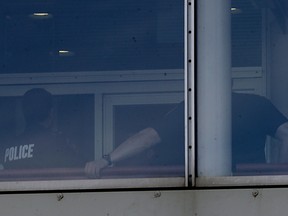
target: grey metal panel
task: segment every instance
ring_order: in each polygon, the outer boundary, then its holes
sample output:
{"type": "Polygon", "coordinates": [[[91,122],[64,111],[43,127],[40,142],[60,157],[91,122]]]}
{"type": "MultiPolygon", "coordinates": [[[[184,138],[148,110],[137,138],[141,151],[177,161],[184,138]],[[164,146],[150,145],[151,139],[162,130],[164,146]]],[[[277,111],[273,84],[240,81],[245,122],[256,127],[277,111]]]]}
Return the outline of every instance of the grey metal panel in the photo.
{"type": "Polygon", "coordinates": [[[270,216],[285,215],[288,209],[287,200],[288,202],[288,188],[283,188],[265,189],[230,189],[169,191],[133,191],[111,192],[71,193],[25,194],[4,194],[0,195],[0,215],[11,216],[21,215],[22,216],[44,216],[48,215],[75,216],[79,215],[84,216],[92,215],[115,216],[136,216],[155,216],[189,216],[193,215],[204,216],[236,216],[240,215],[263,216],[270,216]]]}
{"type": "Polygon", "coordinates": [[[58,201],[57,193],[53,194],[32,194],[4,195],[0,196],[0,215],[10,216],[21,215],[26,216],[39,215],[44,216],[48,215],[75,216],[101,215],[105,216],[122,215],[135,215],[139,216],[152,215],[185,215],[185,193],[175,193],[178,194],[162,192],[160,195],[158,192],[151,191],[153,192],[117,192],[81,193],[63,194],[64,196],[62,200],[58,201]]]}

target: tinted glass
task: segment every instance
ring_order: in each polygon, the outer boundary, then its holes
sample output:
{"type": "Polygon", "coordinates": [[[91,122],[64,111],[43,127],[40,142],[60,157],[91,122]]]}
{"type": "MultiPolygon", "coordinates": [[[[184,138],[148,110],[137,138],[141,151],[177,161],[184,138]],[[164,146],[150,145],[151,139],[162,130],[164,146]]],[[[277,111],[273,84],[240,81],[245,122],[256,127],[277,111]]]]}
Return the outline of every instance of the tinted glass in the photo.
{"type": "Polygon", "coordinates": [[[1,165],[0,180],[78,179],[97,178],[169,177],[184,176],[184,47],[184,0],[115,1],[89,0],[79,1],[75,0],[29,1],[0,1],[1,30],[0,41],[0,139],[1,143],[0,154],[1,165]]]}
{"type": "Polygon", "coordinates": [[[164,4],[160,1],[154,1],[150,0],[142,2],[129,0],[119,2],[115,1],[105,2],[101,0],[71,1],[62,0],[58,1],[14,1],[1,1],[1,25],[2,33],[0,37],[1,51],[1,73],[25,73],[86,71],[97,70],[119,70],[138,69],[183,68],[183,25],[179,25],[179,21],[183,23],[183,6],[181,1],[170,1],[164,4]]]}
{"type": "Polygon", "coordinates": [[[285,58],[287,51],[287,39],[285,23],[287,19],[282,12],[287,10],[287,1],[270,2],[266,1],[243,1],[233,0],[231,12],[232,24],[232,67],[233,88],[232,99],[232,163],[234,175],[259,175],[286,174],[288,170],[286,165],[288,157],[285,144],[286,140],[285,134],[287,130],[286,126],[288,110],[287,101],[284,95],[287,89],[286,84],[288,78],[286,73],[281,73],[288,67],[285,58]]]}

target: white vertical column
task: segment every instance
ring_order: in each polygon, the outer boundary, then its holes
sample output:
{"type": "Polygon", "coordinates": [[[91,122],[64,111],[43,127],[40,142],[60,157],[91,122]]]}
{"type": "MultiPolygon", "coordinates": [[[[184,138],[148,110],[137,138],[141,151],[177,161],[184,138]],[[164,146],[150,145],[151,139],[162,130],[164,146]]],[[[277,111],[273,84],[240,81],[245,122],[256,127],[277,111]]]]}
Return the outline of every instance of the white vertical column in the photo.
{"type": "Polygon", "coordinates": [[[231,0],[199,0],[197,6],[197,88],[197,124],[198,138],[197,142],[198,160],[198,176],[221,176],[230,175],[231,171],[231,38],[230,25],[231,13],[230,15],[231,0]]]}

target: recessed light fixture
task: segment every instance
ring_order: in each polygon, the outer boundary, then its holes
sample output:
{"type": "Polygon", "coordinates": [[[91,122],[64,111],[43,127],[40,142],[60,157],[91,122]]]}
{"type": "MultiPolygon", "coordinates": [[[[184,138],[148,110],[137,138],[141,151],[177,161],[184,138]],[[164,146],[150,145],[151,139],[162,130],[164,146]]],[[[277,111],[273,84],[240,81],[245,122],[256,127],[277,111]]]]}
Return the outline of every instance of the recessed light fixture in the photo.
{"type": "Polygon", "coordinates": [[[49,16],[49,13],[41,12],[37,13],[33,13],[34,16],[49,16]]]}
{"type": "Polygon", "coordinates": [[[236,7],[232,7],[231,9],[231,13],[234,14],[238,14],[242,13],[242,10],[241,9],[236,7]]]}
{"type": "Polygon", "coordinates": [[[46,12],[34,12],[34,13],[29,15],[30,18],[37,19],[49,19],[53,17],[54,16],[50,13],[46,12]]]}
{"type": "Polygon", "coordinates": [[[59,56],[73,56],[74,54],[74,52],[67,50],[59,50],[58,53],[59,56]]]}

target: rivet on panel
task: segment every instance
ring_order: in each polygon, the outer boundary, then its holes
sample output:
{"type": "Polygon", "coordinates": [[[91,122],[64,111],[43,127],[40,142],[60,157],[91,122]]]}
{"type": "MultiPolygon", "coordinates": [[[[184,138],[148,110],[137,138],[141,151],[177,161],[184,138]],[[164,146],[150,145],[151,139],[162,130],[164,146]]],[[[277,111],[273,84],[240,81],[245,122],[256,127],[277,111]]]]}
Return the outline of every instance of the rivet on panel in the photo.
{"type": "Polygon", "coordinates": [[[259,191],[258,190],[254,190],[252,193],[252,195],[255,199],[259,194],[259,191]]]}
{"type": "Polygon", "coordinates": [[[161,197],[161,192],[158,191],[154,193],[154,198],[158,198],[161,197]]]}
{"type": "Polygon", "coordinates": [[[64,195],[62,193],[58,193],[57,196],[57,200],[60,201],[64,198],[64,195]]]}

